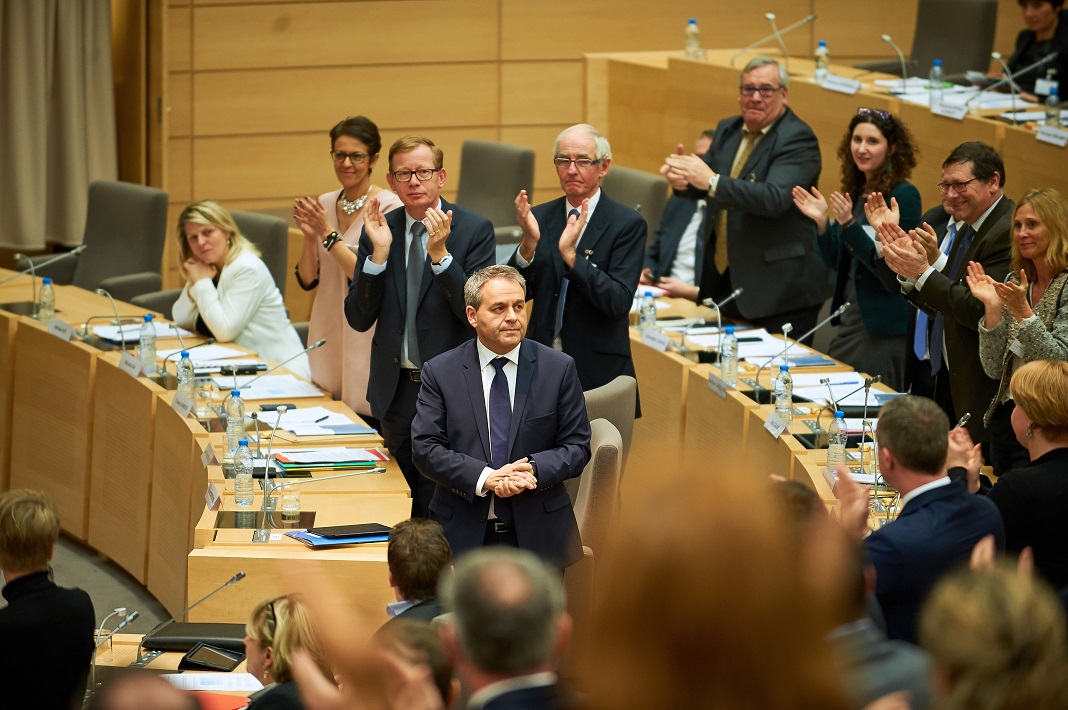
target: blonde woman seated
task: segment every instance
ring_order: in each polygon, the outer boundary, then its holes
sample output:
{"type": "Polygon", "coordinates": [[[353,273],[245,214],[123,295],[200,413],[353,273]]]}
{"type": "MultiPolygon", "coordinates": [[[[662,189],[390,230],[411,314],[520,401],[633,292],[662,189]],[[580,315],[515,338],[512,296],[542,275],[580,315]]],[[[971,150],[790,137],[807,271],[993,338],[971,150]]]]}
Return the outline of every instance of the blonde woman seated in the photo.
{"type": "Polygon", "coordinates": [[[248,710],[303,710],[292,670],[292,660],[296,649],[305,649],[325,677],[332,680],[332,675],[304,604],[293,594],[260,603],[254,610],[246,626],[244,640],[247,671],[263,683],[264,688],[249,697],[248,710]]]}
{"type": "MultiPolygon", "coordinates": [[[[180,268],[187,281],[171,312],[176,324],[222,342],[233,342],[257,352],[260,357],[282,362],[304,350],[299,337],[289,321],[281,294],[255,246],[242,235],[229,212],[214,201],[203,201],[188,205],[178,218],[177,233],[182,261],[180,268]]],[[[303,378],[311,379],[307,355],[302,355],[285,365],[289,370],[303,378]]]]}

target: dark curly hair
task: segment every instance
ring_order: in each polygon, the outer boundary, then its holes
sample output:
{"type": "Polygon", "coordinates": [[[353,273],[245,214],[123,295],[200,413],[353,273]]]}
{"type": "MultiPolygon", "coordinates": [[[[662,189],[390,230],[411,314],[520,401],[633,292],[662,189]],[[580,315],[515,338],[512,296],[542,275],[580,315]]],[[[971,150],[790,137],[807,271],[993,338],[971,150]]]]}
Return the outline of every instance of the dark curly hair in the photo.
{"type": "Polygon", "coordinates": [[[888,194],[899,184],[909,179],[918,162],[919,150],[911,131],[890,113],[871,109],[861,109],[851,120],[838,148],[837,154],[840,161],[842,178],[842,189],[856,202],[863,193],[880,192],[888,194]],[[854,162],[851,151],[851,143],[854,130],[860,123],[869,123],[877,127],[887,141],[888,151],[883,167],[869,182],[854,162]]]}

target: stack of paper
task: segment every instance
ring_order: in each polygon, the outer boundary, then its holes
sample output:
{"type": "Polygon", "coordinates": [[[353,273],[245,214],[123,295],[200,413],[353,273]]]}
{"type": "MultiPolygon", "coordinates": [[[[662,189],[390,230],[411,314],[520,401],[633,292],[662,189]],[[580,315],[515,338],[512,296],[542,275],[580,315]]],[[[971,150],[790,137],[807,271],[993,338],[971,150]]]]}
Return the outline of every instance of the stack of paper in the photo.
{"type": "Polygon", "coordinates": [[[309,475],[314,471],[347,471],[374,468],[390,459],[379,448],[359,448],[333,447],[298,451],[275,452],[273,456],[278,465],[286,475],[309,475]]]}
{"type": "Polygon", "coordinates": [[[279,428],[289,431],[298,436],[320,436],[343,435],[376,434],[374,429],[365,425],[356,423],[343,413],[335,412],[321,406],[290,409],[280,417],[279,428]]]}
{"type": "MultiPolygon", "coordinates": [[[[101,325],[93,326],[92,331],[99,338],[113,342],[121,342],[124,336],[127,342],[138,341],[143,323],[137,323],[119,326],[109,325],[101,325]]],[[[182,337],[193,337],[195,334],[173,324],[154,322],[157,338],[175,338],[179,332],[182,337]]]]}
{"type": "MultiPolygon", "coordinates": [[[[242,399],[246,401],[269,399],[276,399],[283,400],[291,398],[314,397],[321,397],[322,393],[313,385],[292,375],[271,375],[262,377],[250,386],[245,384],[259,376],[240,376],[236,378],[236,389],[240,390],[242,399]]],[[[214,380],[220,389],[227,390],[235,387],[234,378],[229,376],[214,376],[214,380]]]]}
{"type": "MultiPolygon", "coordinates": [[[[195,365],[204,366],[213,361],[249,355],[245,351],[216,344],[199,346],[188,351],[190,359],[195,365]]],[[[181,348],[157,350],[157,356],[161,358],[171,357],[181,352],[181,348]]]]}

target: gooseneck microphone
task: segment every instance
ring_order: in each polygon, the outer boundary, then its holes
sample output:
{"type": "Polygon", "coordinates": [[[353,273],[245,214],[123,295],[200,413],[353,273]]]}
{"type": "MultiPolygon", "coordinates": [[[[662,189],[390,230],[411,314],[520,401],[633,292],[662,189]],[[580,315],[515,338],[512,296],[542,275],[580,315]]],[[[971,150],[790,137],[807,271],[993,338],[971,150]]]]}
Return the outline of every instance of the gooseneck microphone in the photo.
{"type": "Polygon", "coordinates": [[[1016,111],[1018,86],[1015,80],[1015,76],[1005,61],[1004,61],[1000,52],[996,51],[991,53],[991,57],[1000,64],[1005,74],[1005,78],[1010,89],[1012,120],[1012,126],[1017,126],[1016,111]]]}
{"type": "Polygon", "coordinates": [[[770,20],[775,31],[771,34],[764,37],[742,48],[731,57],[729,64],[733,67],[736,59],[743,54],[755,48],[772,39],[777,39],[783,48],[784,56],[784,60],[786,53],[785,47],[783,44],[782,36],[791,31],[808,23],[815,21],[817,18],[817,14],[811,14],[800,20],[782,29],[781,31],[776,28],[774,23],[775,17],[774,13],[766,13],[765,18],[770,20]]]}
{"type": "Polygon", "coordinates": [[[205,341],[190,347],[186,347],[182,344],[182,349],[167,356],[164,360],[160,371],[165,374],[168,362],[177,355],[180,355],[181,352],[188,352],[194,349],[210,345],[216,342],[214,337],[210,337],[205,341]]]}
{"type": "MultiPolygon", "coordinates": [[[[744,292],[744,288],[738,287],[721,301],[717,303],[710,298],[702,300],[702,305],[715,311],[716,315],[718,336],[717,347],[717,366],[719,365],[721,356],[723,335],[722,328],[721,307],[734,300],[744,292]]],[[[706,316],[701,316],[693,321],[683,332],[681,338],[681,344],[685,349],[685,338],[691,327],[697,324],[705,321],[706,316]]]]}
{"type": "MultiPolygon", "coordinates": [[[[105,296],[108,299],[113,310],[114,319],[112,322],[118,329],[121,341],[123,351],[125,352],[127,347],[125,336],[116,302],[109,292],[99,287],[95,292],[99,295],[105,296]]],[[[106,316],[92,316],[88,318],[83,326],[82,337],[86,338],[90,335],[88,330],[90,321],[96,318],[108,317],[106,316]]]]}
{"type": "Polygon", "coordinates": [[[83,244],[69,251],[49,259],[35,266],[31,260],[23,254],[17,254],[13,255],[16,261],[26,261],[30,266],[1,281],[0,279],[0,285],[7,283],[19,277],[28,273],[35,273],[35,267],[46,267],[57,262],[80,254],[86,249],[86,245],[83,244]]]}
{"type": "Polygon", "coordinates": [[[968,100],[965,105],[969,106],[976,100],[988,92],[992,91],[1003,85],[1008,84],[1015,86],[1015,76],[1025,75],[1031,71],[1051,62],[1058,57],[1059,53],[1055,51],[1033,63],[1017,71],[1016,74],[1009,73],[1003,78],[986,87],[977,93],[968,100]]]}
{"type": "Polygon", "coordinates": [[[183,617],[190,611],[226,588],[243,580],[246,575],[242,570],[234,575],[222,585],[200,599],[174,616],[159,624],[143,637],[138,645],[137,659],[131,663],[129,667],[143,668],[160,655],[163,651],[153,651],[143,652],[145,642],[167,625],[183,617]]]}
{"type": "MultiPolygon", "coordinates": [[[[248,389],[253,383],[279,369],[293,360],[311,351],[320,347],[326,343],[326,337],[321,339],[289,358],[285,360],[259,375],[244,383],[241,389],[248,389]]],[[[235,389],[236,387],[236,379],[235,381],[235,389]]]]}
{"type": "Polygon", "coordinates": [[[889,34],[881,34],[881,40],[888,44],[894,49],[898,56],[900,63],[902,82],[900,94],[907,94],[907,63],[903,53],[899,46],[894,42],[889,34]]]}
{"type": "Polygon", "coordinates": [[[32,318],[38,319],[38,310],[39,306],[37,293],[36,280],[36,267],[33,261],[25,255],[21,253],[17,253],[13,256],[16,262],[25,262],[29,265],[28,268],[31,274],[32,294],[32,318]]]}

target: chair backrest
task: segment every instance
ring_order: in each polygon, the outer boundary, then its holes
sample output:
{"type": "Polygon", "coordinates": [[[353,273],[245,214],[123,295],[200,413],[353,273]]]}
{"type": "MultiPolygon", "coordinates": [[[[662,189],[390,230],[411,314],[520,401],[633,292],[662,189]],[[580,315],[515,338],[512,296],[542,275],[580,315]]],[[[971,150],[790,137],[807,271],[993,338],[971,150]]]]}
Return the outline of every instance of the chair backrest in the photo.
{"type": "Polygon", "coordinates": [[[622,441],[619,433],[611,423],[604,419],[596,419],[591,422],[591,458],[579,479],[579,486],[574,505],[577,520],[583,545],[591,548],[596,556],[604,547],[619,512],[621,456],[622,441]]]}
{"type": "Polygon", "coordinates": [[[172,318],[172,309],[174,304],[180,296],[182,289],[171,289],[133,296],[130,300],[132,304],[161,314],[167,318],[172,318]]]}
{"type": "Polygon", "coordinates": [[[918,0],[916,25],[910,57],[914,65],[912,72],[925,77],[936,57],[942,59],[945,75],[961,74],[968,70],[987,71],[995,38],[998,0],[918,0]],[[952,36],[947,36],[946,29],[952,27],[952,36]]]}
{"type": "Polygon", "coordinates": [[[167,234],[168,194],[160,189],[125,182],[96,180],[89,184],[87,217],[83,240],[86,250],[78,258],[72,278],[72,284],[89,290],[97,289],[100,283],[109,277],[150,272],[159,273],[167,234]]]}
{"type": "Polygon", "coordinates": [[[456,203],[486,218],[496,227],[508,227],[516,224],[514,201],[520,190],[526,189],[533,205],[534,162],[535,152],[528,148],[500,143],[475,140],[468,140],[463,142],[460,166],[460,179],[457,192],[456,203]]]}
{"type": "Polygon", "coordinates": [[[601,184],[606,194],[613,199],[639,211],[648,225],[647,243],[651,242],[658,226],[668,198],[668,182],[660,175],[619,166],[612,165],[601,184]]]}
{"type": "Polygon", "coordinates": [[[279,217],[262,213],[232,210],[231,214],[241,233],[260,249],[261,255],[282,295],[285,296],[288,254],[288,223],[279,217]]]}
{"type": "Polygon", "coordinates": [[[622,443],[621,476],[624,474],[633,432],[637,385],[634,377],[621,375],[605,385],[584,392],[588,418],[592,421],[601,418],[608,420],[620,434],[622,443]]]}

